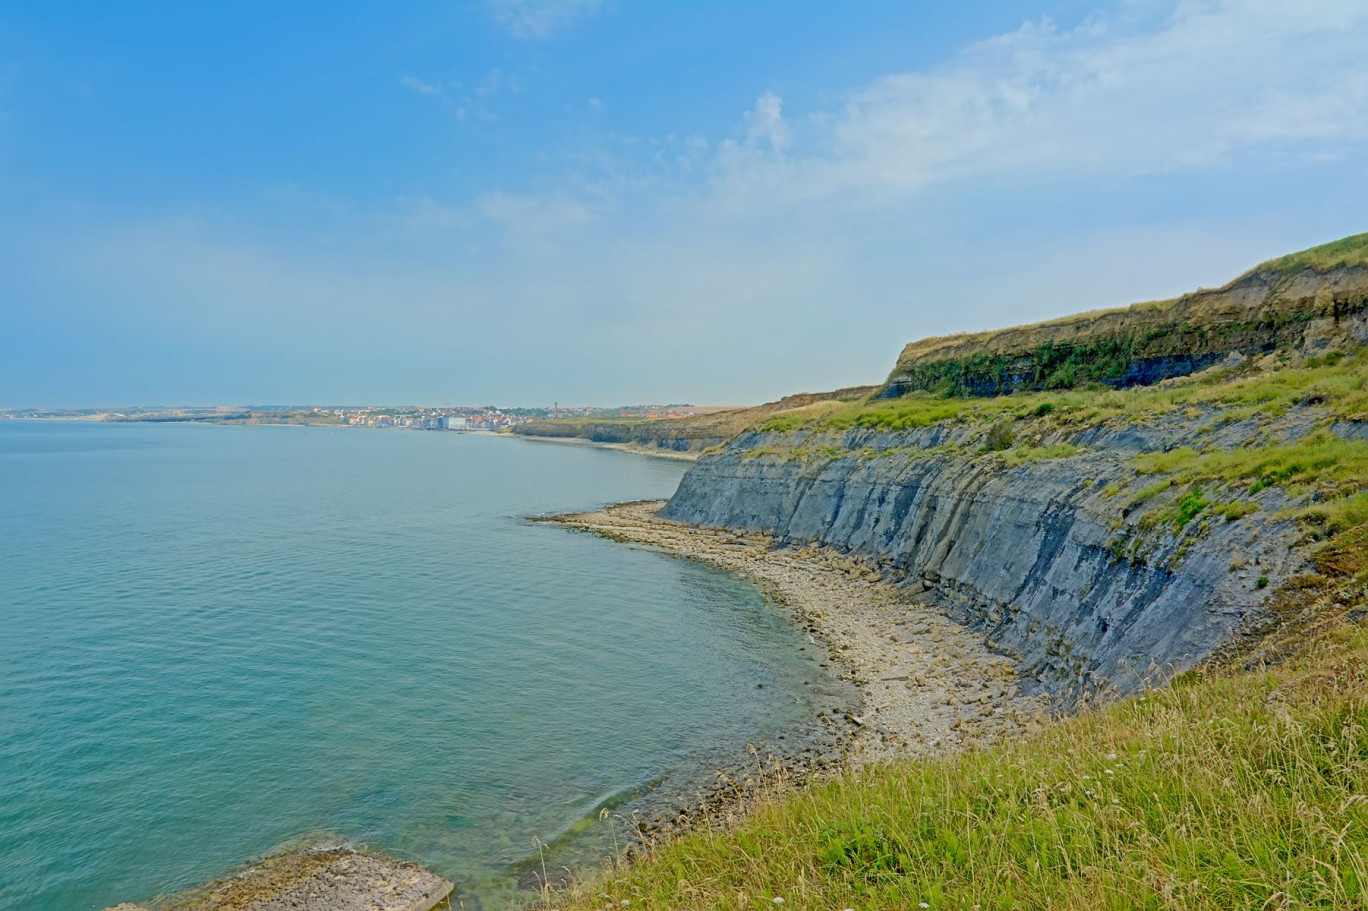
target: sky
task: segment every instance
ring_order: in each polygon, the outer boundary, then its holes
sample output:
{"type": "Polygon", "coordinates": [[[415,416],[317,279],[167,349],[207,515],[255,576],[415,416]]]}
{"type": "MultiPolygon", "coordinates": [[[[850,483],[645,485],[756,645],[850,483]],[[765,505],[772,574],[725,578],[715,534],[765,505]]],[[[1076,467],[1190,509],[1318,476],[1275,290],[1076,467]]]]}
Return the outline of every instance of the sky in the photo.
{"type": "Polygon", "coordinates": [[[0,7],[0,407],[282,403],[739,404],[884,379],[903,343],[926,336],[998,327],[1221,285],[1263,259],[1368,229],[1368,6],[1358,0],[1127,0],[1115,2],[807,2],[803,0],[472,0],[468,2],[9,2],[0,7]]]}

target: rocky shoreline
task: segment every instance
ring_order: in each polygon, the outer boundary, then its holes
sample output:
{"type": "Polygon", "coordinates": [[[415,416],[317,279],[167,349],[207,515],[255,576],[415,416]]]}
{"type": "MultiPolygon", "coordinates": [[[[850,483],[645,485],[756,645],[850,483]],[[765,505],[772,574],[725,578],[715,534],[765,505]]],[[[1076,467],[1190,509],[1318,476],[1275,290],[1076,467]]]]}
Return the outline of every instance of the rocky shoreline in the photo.
{"type": "Polygon", "coordinates": [[[888,580],[882,567],[820,547],[781,547],[769,535],[690,525],[658,517],[663,500],[617,504],[599,511],[546,517],[546,521],[715,566],[753,581],[807,633],[811,646],[821,650],[821,665],[853,689],[853,698],[820,711],[814,729],[795,732],[783,742],[752,751],[752,764],[721,770],[713,786],[685,801],[658,794],[655,803],[665,808],[634,821],[645,843],[700,825],[734,820],[760,795],[824,774],[903,757],[934,755],[1022,735],[1041,722],[1047,706],[1039,699],[1020,694],[1012,661],[989,651],[979,637],[888,580]]]}

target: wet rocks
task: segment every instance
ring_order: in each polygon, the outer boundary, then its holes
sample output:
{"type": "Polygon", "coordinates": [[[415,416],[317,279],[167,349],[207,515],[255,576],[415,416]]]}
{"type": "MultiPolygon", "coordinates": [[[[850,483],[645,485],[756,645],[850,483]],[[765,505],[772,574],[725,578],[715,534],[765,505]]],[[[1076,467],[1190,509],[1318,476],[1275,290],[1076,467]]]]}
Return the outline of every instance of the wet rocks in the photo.
{"type": "MultiPolygon", "coordinates": [[[[444,906],[454,884],[416,865],[346,846],[327,845],[305,847],[276,854],[255,863],[237,875],[156,904],[163,911],[427,911],[444,906]]],[[[121,904],[106,911],[145,911],[137,905],[121,904]]]]}

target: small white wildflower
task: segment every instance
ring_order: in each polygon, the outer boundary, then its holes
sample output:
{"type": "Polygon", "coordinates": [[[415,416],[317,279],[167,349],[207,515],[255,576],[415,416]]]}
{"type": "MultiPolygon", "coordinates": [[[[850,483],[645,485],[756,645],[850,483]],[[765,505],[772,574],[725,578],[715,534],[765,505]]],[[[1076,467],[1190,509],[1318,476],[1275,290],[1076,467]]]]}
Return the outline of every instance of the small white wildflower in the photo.
{"type": "Polygon", "coordinates": [[[930,907],[927,902],[920,902],[918,907],[922,909],[926,909],[930,907]]]}
{"type": "Polygon", "coordinates": [[[1118,756],[1115,752],[1108,753],[1106,758],[1110,761],[1114,761],[1117,760],[1118,756]]]}
{"type": "Polygon", "coordinates": [[[1116,798],[1112,798],[1111,803],[1114,805],[1119,805],[1120,801],[1116,798]]]}
{"type": "Polygon", "coordinates": [[[773,904],[779,905],[784,903],[784,898],[776,896],[772,900],[773,904]]]}
{"type": "Polygon", "coordinates": [[[619,903],[623,906],[629,906],[630,904],[630,900],[626,899],[623,900],[619,903]]]}
{"type": "Polygon", "coordinates": [[[1104,770],[1105,774],[1108,775],[1113,775],[1115,774],[1114,770],[1113,770],[1109,768],[1104,770]]]}

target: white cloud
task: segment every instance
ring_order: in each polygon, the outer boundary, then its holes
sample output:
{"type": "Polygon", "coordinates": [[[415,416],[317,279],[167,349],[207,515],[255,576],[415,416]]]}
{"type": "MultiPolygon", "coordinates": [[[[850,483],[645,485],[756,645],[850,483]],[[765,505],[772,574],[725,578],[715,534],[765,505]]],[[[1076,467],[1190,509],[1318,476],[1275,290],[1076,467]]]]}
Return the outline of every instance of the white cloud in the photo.
{"type": "Polygon", "coordinates": [[[429,82],[414,76],[406,75],[399,80],[402,86],[418,94],[432,96],[437,96],[443,93],[442,87],[438,84],[434,82],[429,82]]]}
{"type": "Polygon", "coordinates": [[[491,15],[516,38],[545,40],[552,37],[568,28],[581,19],[600,10],[604,4],[603,0],[485,0],[491,15]]]}
{"type": "Polygon", "coordinates": [[[715,166],[720,189],[729,197],[808,199],[839,193],[865,193],[881,197],[958,179],[1023,175],[1115,175],[1218,166],[1253,146],[1322,154],[1327,143],[1361,144],[1368,136],[1368,5],[1358,0],[1302,0],[1292,7],[1280,0],[1181,0],[1156,21],[1154,1],[1137,0],[1068,30],[1043,20],[971,46],[942,67],[889,74],[852,91],[835,110],[815,112],[798,124],[798,142],[791,135],[779,96],[767,91],[743,118],[741,140],[723,144],[715,166]]]}
{"type": "Polygon", "coordinates": [[[782,113],[782,98],[772,91],[766,91],[757,100],[753,109],[747,112],[744,119],[746,130],[746,143],[752,147],[767,147],[773,152],[782,153],[791,140],[791,135],[782,113]]]}

